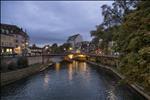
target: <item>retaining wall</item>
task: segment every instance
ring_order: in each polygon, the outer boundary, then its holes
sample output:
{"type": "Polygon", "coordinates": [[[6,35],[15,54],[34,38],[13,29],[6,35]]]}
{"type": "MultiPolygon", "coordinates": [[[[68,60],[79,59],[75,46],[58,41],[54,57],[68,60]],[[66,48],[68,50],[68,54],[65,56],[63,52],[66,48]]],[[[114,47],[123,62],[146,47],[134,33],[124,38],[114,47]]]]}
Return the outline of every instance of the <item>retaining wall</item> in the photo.
{"type": "Polygon", "coordinates": [[[37,72],[41,71],[45,69],[49,66],[51,66],[49,65],[53,63],[48,63],[46,64],[42,65],[44,64],[37,64],[29,67],[16,70],[8,72],[2,73],[1,74],[1,86],[3,86],[11,83],[15,81],[26,77],[37,72]]]}
{"type": "Polygon", "coordinates": [[[40,71],[43,70],[48,67],[49,64],[51,64],[50,61],[50,57],[34,56],[29,56],[28,58],[27,56],[28,62],[29,67],[18,69],[10,71],[7,68],[7,65],[11,62],[17,62],[17,59],[19,58],[15,57],[7,57],[3,58],[2,62],[4,63],[4,66],[2,64],[1,67],[5,67],[6,67],[6,70],[1,72],[1,86],[3,86],[11,83],[15,81],[23,78],[32,74],[40,71]]]}

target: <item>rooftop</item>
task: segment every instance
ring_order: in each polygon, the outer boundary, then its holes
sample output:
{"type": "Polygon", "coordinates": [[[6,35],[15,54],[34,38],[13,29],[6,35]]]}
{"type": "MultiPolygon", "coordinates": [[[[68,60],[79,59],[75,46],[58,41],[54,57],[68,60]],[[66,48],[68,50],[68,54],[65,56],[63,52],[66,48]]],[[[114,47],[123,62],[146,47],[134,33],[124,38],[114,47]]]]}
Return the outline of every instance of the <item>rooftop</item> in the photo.
{"type": "Polygon", "coordinates": [[[19,27],[15,25],[5,24],[1,23],[0,25],[1,29],[1,34],[8,34],[6,35],[13,34],[18,34],[22,35],[26,37],[29,37],[26,32],[23,31],[21,27],[20,29],[19,27]]]}
{"type": "Polygon", "coordinates": [[[67,41],[72,41],[76,39],[78,35],[79,36],[81,34],[76,34],[74,35],[69,37],[67,41]]]}

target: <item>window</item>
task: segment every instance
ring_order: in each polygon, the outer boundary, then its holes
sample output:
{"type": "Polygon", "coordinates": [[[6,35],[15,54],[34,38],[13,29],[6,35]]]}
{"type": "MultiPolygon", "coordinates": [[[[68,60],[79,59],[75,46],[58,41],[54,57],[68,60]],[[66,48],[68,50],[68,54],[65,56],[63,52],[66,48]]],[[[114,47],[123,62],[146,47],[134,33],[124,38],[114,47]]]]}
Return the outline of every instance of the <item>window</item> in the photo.
{"type": "Polygon", "coordinates": [[[11,33],[13,33],[13,30],[11,30],[11,33]]]}
{"type": "Polygon", "coordinates": [[[9,49],[6,49],[6,52],[9,52],[9,49]]]}
{"type": "Polygon", "coordinates": [[[4,49],[2,49],[2,53],[4,53],[4,49]]]}
{"type": "Polygon", "coordinates": [[[6,34],[9,34],[9,30],[6,30],[6,34]]]}
{"type": "Polygon", "coordinates": [[[3,29],[1,29],[1,32],[4,33],[6,31],[3,29]]]}
{"type": "Polygon", "coordinates": [[[9,49],[10,52],[12,52],[12,49],[9,49]]]}

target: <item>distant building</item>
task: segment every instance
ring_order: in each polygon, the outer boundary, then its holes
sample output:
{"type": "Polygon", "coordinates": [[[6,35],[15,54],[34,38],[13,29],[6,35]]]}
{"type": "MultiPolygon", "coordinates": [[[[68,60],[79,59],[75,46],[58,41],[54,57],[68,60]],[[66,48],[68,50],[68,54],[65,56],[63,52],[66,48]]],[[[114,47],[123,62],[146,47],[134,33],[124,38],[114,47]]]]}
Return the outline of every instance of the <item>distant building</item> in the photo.
{"type": "Polygon", "coordinates": [[[42,48],[41,47],[37,47],[34,43],[33,45],[29,47],[29,55],[41,55],[42,53],[42,48]]]}
{"type": "Polygon", "coordinates": [[[1,54],[14,54],[14,53],[16,54],[20,54],[24,53],[27,48],[28,48],[29,44],[29,37],[26,32],[23,31],[22,28],[17,27],[19,26],[14,25],[4,24],[0,24],[1,28],[1,34],[0,32],[1,38],[0,36],[1,40],[1,45],[0,43],[1,50],[1,54]]]}
{"type": "Polygon", "coordinates": [[[79,34],[75,34],[77,35],[70,36],[67,41],[67,43],[70,43],[73,48],[77,47],[78,44],[83,41],[83,39],[81,35],[79,34]]]}

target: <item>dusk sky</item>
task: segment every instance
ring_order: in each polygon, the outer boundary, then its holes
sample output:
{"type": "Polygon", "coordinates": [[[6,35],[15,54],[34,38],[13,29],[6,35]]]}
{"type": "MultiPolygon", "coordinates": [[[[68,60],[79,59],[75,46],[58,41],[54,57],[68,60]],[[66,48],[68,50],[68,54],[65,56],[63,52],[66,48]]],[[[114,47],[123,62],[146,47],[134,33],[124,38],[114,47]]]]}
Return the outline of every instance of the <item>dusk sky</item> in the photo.
{"type": "Polygon", "coordinates": [[[112,1],[2,1],[1,4],[1,23],[12,24],[16,25],[25,29],[26,29],[30,37],[30,40],[31,44],[35,43],[38,45],[51,44],[56,43],[61,44],[65,42],[70,35],[76,34],[78,33],[82,35],[84,40],[91,40],[90,33],[91,30],[94,30],[96,25],[100,24],[103,20],[103,18],[101,14],[101,7],[104,3],[105,4],[111,5],[112,1]]]}

